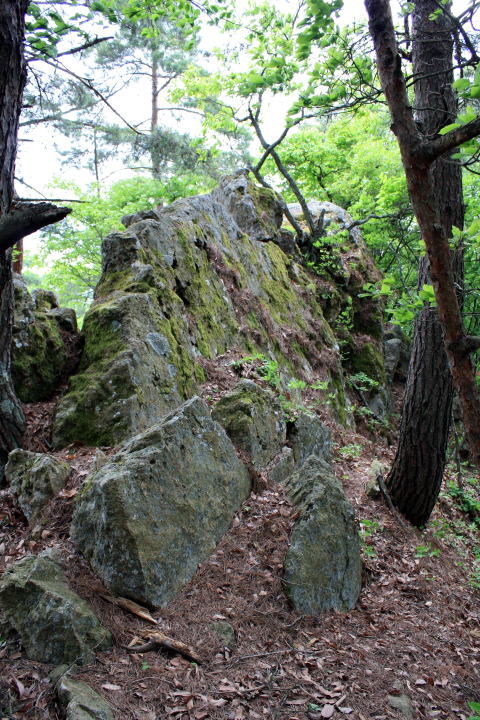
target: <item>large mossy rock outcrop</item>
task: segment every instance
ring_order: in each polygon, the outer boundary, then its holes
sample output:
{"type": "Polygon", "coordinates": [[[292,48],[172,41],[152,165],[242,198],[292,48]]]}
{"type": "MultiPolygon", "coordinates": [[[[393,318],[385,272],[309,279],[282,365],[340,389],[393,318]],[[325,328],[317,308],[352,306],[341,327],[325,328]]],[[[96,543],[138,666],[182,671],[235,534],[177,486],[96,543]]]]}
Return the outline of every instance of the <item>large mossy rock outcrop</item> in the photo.
{"type": "Polygon", "coordinates": [[[293,607],[300,612],[314,615],[330,610],[348,611],[354,607],[361,589],[361,571],[360,544],[352,507],[346,499],[340,484],[334,476],[330,467],[324,460],[312,455],[284,482],[287,491],[300,514],[292,530],[289,548],[285,559],[283,580],[286,594],[293,607]]]}
{"type": "Polygon", "coordinates": [[[60,308],[53,292],[39,289],[30,294],[22,276],[14,275],[14,321],[12,337],[12,378],[17,395],[24,402],[36,402],[49,399],[61,380],[68,357],[63,333],[77,334],[77,327],[75,313],[72,309],[60,308]]]}
{"type": "Polygon", "coordinates": [[[85,601],[73,592],[67,584],[63,570],[55,561],[46,554],[36,556],[26,556],[8,569],[0,580],[0,605],[5,613],[8,624],[18,633],[27,655],[30,659],[42,662],[56,664],[79,662],[91,662],[95,657],[95,653],[109,648],[111,644],[110,633],[102,626],[85,601]]]}
{"type": "MultiPolygon", "coordinates": [[[[102,244],[103,272],[95,293],[95,301],[84,321],[85,348],[78,373],[72,377],[69,391],[59,403],[54,426],[54,444],[59,447],[77,440],[90,445],[115,444],[143,430],[196,392],[198,385],[205,380],[201,358],[211,359],[232,350],[248,353],[260,352],[277,361],[288,376],[311,380],[318,376],[330,378],[340,420],[347,416],[341,359],[337,340],[322,311],[326,286],[322,278],[311,274],[293,257],[287,256],[276,243],[281,232],[282,207],[273,192],[254,185],[244,173],[224,179],[212,194],[177,200],[170,206],[126,217],[127,231],[110,234],[102,244]]],[[[373,280],[366,265],[366,274],[355,271],[363,283],[373,280]]]]}
{"type": "Polygon", "coordinates": [[[220,538],[228,528],[235,513],[250,491],[250,479],[246,468],[237,458],[234,447],[222,427],[211,419],[208,408],[200,398],[195,397],[185,403],[147,431],[129,440],[115,456],[88,480],[78,496],[72,524],[72,538],[90,562],[92,567],[114,594],[128,597],[141,603],[156,607],[165,605],[193,575],[198,565],[210,555],[220,538]]]}
{"type": "Polygon", "coordinates": [[[70,472],[70,465],[46,454],[29,452],[21,449],[15,449],[9,454],[5,472],[6,480],[12,492],[17,498],[19,504],[26,518],[32,523],[46,504],[61,491],[70,472]]]}
{"type": "Polygon", "coordinates": [[[258,468],[262,468],[268,464],[281,449],[286,439],[286,425],[283,411],[276,397],[269,391],[248,380],[242,380],[233,389],[217,402],[212,412],[212,417],[222,425],[235,446],[244,450],[249,454],[252,464],[258,468]]]}

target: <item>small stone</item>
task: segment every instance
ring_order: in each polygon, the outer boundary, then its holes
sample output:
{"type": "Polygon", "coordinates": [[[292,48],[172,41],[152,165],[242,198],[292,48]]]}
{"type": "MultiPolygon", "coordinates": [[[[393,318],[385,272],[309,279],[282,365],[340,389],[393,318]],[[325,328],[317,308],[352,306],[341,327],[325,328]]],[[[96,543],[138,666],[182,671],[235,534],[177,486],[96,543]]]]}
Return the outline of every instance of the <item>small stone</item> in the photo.
{"type": "Polygon", "coordinates": [[[101,469],[108,461],[108,457],[101,449],[97,448],[94,456],[93,465],[93,469],[95,472],[101,469]]]}
{"type": "Polygon", "coordinates": [[[288,428],[287,433],[288,440],[293,450],[294,457],[297,467],[301,465],[312,455],[313,455],[330,463],[332,445],[331,434],[329,428],[321,422],[317,416],[304,412],[302,412],[288,428]]]}
{"type": "Polygon", "coordinates": [[[59,679],[57,687],[57,693],[60,704],[66,713],[66,720],[113,720],[113,715],[112,710],[108,702],[89,686],[85,682],[76,681],[65,675],[59,679]]]}
{"type": "Polygon", "coordinates": [[[385,465],[374,459],[368,471],[368,480],[365,486],[365,494],[372,499],[376,499],[380,497],[381,493],[379,482],[379,477],[384,477],[387,470],[385,465]]]}
{"type": "Polygon", "coordinates": [[[315,615],[331,609],[346,611],[354,607],[361,589],[361,570],[360,545],[352,507],[346,499],[341,486],[333,474],[331,467],[325,461],[311,455],[304,464],[287,479],[286,488],[291,499],[299,511],[299,516],[291,532],[290,544],[285,560],[283,581],[286,594],[292,605],[299,612],[315,615]]]}
{"type": "Polygon", "coordinates": [[[223,644],[223,646],[231,650],[235,649],[236,643],[236,638],[234,629],[231,624],[226,621],[218,621],[210,623],[212,629],[223,644]]]}
{"type": "Polygon", "coordinates": [[[268,475],[271,482],[276,483],[283,484],[287,479],[295,470],[295,464],[293,450],[288,447],[284,447],[276,460],[275,464],[268,470],[268,475]]]}
{"type": "Polygon", "coordinates": [[[409,720],[413,720],[414,716],[414,712],[412,704],[410,697],[405,694],[399,695],[388,695],[388,702],[389,706],[401,712],[403,716],[409,720]]]}

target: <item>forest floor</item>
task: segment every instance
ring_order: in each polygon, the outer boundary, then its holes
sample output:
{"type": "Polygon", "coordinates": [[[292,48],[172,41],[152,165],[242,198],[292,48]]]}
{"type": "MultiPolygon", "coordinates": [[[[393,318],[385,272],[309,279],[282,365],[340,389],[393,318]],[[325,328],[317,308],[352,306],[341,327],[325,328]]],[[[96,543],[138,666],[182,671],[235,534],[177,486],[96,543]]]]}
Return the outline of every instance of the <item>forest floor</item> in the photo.
{"type": "MultiPolygon", "coordinates": [[[[245,501],[213,556],[201,565],[191,581],[174,601],[154,614],[160,631],[195,648],[203,662],[194,664],[175,654],[158,651],[141,654],[127,653],[123,646],[144,642],[141,632],[154,627],[102,598],[107,592],[68,540],[73,498],[92,465],[95,449],[73,446],[54,454],[70,462],[73,469],[66,487],[46,510],[42,532],[33,535],[7,490],[2,492],[0,516],[0,570],[26,554],[54,546],[60,549],[67,575],[74,590],[87,600],[114,638],[112,651],[99,653],[96,663],[74,669],[74,677],[88,683],[110,702],[117,720],[165,720],[243,719],[312,720],[331,717],[358,720],[396,718],[465,719],[472,715],[467,702],[480,700],[480,566],[478,562],[478,530],[460,507],[454,470],[447,471],[444,490],[426,531],[403,526],[381,499],[371,500],[364,491],[373,459],[389,465],[394,452],[381,437],[370,439],[330,424],[335,442],[334,467],[357,514],[362,538],[364,569],[363,589],[355,609],[345,614],[332,612],[320,617],[307,617],[290,610],[282,590],[282,567],[295,512],[281,487],[268,484],[245,501]],[[235,647],[224,647],[212,625],[219,621],[228,622],[235,631],[235,647]]],[[[47,677],[51,667],[27,660],[15,640],[0,641],[0,718],[60,718],[53,685],[47,677]]],[[[55,403],[45,403],[27,407],[30,449],[48,450],[49,425],[55,403]]],[[[202,393],[210,400],[230,383],[217,378],[202,393]]],[[[476,476],[464,477],[466,487],[479,494],[476,476]]]]}

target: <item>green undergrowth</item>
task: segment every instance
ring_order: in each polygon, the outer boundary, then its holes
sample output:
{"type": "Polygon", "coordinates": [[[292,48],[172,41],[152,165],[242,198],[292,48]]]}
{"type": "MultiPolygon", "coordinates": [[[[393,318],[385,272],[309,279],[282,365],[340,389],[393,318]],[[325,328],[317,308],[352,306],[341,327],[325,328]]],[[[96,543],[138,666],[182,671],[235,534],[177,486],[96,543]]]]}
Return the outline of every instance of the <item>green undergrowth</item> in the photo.
{"type": "Polygon", "coordinates": [[[331,379],[323,380],[316,380],[310,383],[302,379],[291,377],[287,369],[281,366],[278,361],[270,358],[261,353],[255,353],[243,357],[231,363],[231,367],[240,375],[265,382],[277,395],[287,421],[293,421],[301,413],[309,413],[313,415],[317,407],[325,404],[332,405],[338,401],[337,393],[331,379]]]}
{"type": "Polygon", "coordinates": [[[460,483],[452,474],[447,480],[439,498],[439,508],[441,515],[433,519],[429,524],[429,528],[434,539],[454,549],[458,557],[457,565],[466,571],[469,583],[472,588],[480,592],[480,541],[479,537],[480,523],[480,481],[478,477],[472,476],[461,477],[460,483]]]}

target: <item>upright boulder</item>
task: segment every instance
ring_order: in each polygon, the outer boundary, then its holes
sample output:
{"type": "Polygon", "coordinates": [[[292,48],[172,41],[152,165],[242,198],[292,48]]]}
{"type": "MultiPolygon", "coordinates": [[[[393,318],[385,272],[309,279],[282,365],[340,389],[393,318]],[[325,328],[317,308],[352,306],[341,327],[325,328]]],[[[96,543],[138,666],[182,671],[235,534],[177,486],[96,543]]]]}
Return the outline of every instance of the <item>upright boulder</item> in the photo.
{"type": "Polygon", "coordinates": [[[32,523],[47,502],[61,491],[70,472],[70,468],[68,464],[46,454],[29,452],[21,449],[15,449],[9,455],[5,471],[6,478],[11,490],[16,497],[25,516],[32,523]]]}
{"type": "Polygon", "coordinates": [[[332,445],[331,434],[329,429],[315,414],[304,412],[300,412],[293,422],[290,423],[287,431],[289,444],[292,449],[295,462],[298,468],[306,461],[310,455],[314,455],[328,463],[330,462],[332,445]]]}
{"type": "Polygon", "coordinates": [[[38,556],[28,555],[16,563],[6,571],[0,581],[0,605],[4,610],[8,623],[19,635],[28,657],[33,660],[53,664],[71,663],[75,661],[87,663],[95,659],[95,652],[107,649],[111,643],[110,633],[102,626],[85,601],[73,592],[67,584],[63,569],[45,553],[38,556]]]}
{"type": "Polygon", "coordinates": [[[212,412],[212,417],[223,426],[234,445],[248,452],[252,462],[257,468],[261,468],[268,464],[281,449],[286,437],[286,425],[282,409],[277,399],[272,393],[249,380],[241,380],[234,389],[219,399],[212,412]]]}
{"type": "Polygon", "coordinates": [[[195,396],[145,432],[128,441],[114,457],[89,478],[78,496],[72,524],[72,537],[98,574],[114,594],[125,596],[147,605],[156,607],[165,605],[193,575],[198,565],[210,555],[221,536],[227,530],[235,512],[248,495],[251,481],[246,469],[236,456],[234,447],[221,426],[212,420],[207,405],[195,396]]]}
{"type": "Polygon", "coordinates": [[[330,610],[348,611],[354,607],[361,589],[361,565],[359,540],[354,518],[354,513],[330,467],[325,461],[312,455],[285,481],[286,489],[300,514],[292,530],[289,548],[285,559],[283,580],[285,591],[293,607],[300,612],[314,615],[330,610]]]}
{"type": "Polygon", "coordinates": [[[67,358],[65,343],[62,333],[77,333],[77,328],[74,310],[59,307],[54,293],[39,289],[30,295],[23,277],[17,274],[14,278],[14,321],[12,337],[12,377],[17,394],[23,402],[36,402],[49,399],[61,380],[67,358]]]}

